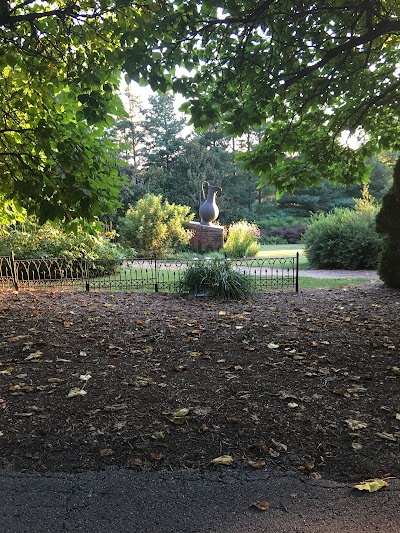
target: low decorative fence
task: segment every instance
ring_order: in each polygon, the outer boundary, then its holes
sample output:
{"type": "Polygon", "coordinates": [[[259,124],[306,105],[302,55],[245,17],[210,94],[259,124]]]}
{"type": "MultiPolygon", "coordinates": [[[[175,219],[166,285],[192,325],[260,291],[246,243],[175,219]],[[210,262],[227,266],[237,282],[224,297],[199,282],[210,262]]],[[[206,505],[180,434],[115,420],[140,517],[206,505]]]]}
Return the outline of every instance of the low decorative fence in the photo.
{"type": "MultiPolygon", "coordinates": [[[[113,260],[109,259],[92,261],[84,258],[76,259],[53,258],[39,259],[16,259],[12,256],[0,256],[0,289],[57,288],[91,291],[109,291],[178,292],[183,272],[191,265],[200,261],[210,261],[211,259],[175,260],[152,258],[141,258],[113,260]]],[[[298,292],[299,259],[298,254],[293,257],[273,258],[220,259],[221,263],[227,260],[234,269],[251,277],[255,290],[286,289],[292,288],[298,292]]]]}

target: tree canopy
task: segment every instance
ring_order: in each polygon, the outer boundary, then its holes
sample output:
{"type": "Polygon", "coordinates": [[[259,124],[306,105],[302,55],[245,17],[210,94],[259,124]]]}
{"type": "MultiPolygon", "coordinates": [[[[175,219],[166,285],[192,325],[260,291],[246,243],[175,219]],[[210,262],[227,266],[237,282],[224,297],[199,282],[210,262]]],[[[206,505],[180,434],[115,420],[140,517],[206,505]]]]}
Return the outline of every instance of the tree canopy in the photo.
{"type": "Polygon", "coordinates": [[[74,0],[0,0],[0,173],[0,201],[5,207],[1,216],[13,217],[21,206],[43,219],[69,219],[81,216],[91,218],[115,208],[119,181],[111,144],[101,140],[102,129],[110,124],[114,116],[123,114],[121,103],[115,96],[121,69],[131,78],[165,92],[169,88],[185,95],[194,126],[201,127],[220,122],[228,134],[238,135],[259,128],[264,132],[259,144],[243,155],[244,165],[282,191],[289,191],[318,182],[324,176],[337,183],[345,184],[363,179],[367,172],[365,157],[383,149],[399,150],[399,70],[400,10],[397,0],[316,0],[312,2],[293,0],[83,0],[79,3],[74,0]],[[343,131],[360,136],[360,145],[354,150],[343,142],[343,131]]]}
{"type": "MultiPolygon", "coordinates": [[[[34,213],[43,221],[47,219],[71,219],[82,216],[92,218],[114,205],[118,194],[118,178],[109,145],[99,140],[103,127],[111,123],[112,115],[124,113],[122,105],[115,93],[119,86],[120,74],[118,59],[121,32],[127,23],[125,16],[126,8],[119,9],[111,2],[85,0],[81,2],[59,0],[50,2],[32,0],[18,1],[0,0],[0,7],[0,173],[0,203],[8,207],[9,219],[13,214],[10,202],[17,208],[23,207],[30,213],[34,213]]],[[[132,24],[140,23],[141,16],[137,7],[131,7],[132,24]]]]}
{"type": "Polygon", "coordinates": [[[398,101],[400,82],[399,54],[400,36],[400,8],[397,0],[317,0],[313,2],[293,0],[202,0],[174,0],[169,19],[153,21],[141,43],[142,57],[152,58],[146,66],[135,54],[135,47],[126,51],[124,69],[139,82],[149,80],[153,87],[165,88],[167,84],[186,96],[194,125],[201,128],[219,120],[228,132],[235,135],[245,133],[251,128],[264,127],[264,135],[259,145],[242,156],[247,168],[261,176],[261,183],[269,182],[282,191],[293,191],[300,186],[318,183],[323,176],[340,185],[365,179],[368,171],[365,158],[382,149],[399,149],[399,112],[398,101]],[[353,148],[348,142],[350,135],[357,137],[359,143],[353,148]],[[173,70],[177,64],[185,67],[188,73],[173,70]],[[171,26],[165,34],[166,20],[171,26]],[[289,157],[299,154],[303,157],[289,157]]]}

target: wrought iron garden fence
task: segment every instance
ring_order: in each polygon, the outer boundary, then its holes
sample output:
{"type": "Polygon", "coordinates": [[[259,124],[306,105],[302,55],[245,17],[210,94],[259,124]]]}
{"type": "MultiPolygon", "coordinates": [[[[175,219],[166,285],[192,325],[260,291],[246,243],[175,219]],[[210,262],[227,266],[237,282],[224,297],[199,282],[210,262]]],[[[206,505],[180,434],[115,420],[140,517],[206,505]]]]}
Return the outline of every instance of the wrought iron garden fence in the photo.
{"type": "MultiPolygon", "coordinates": [[[[181,260],[150,258],[88,260],[83,257],[78,259],[53,258],[39,259],[16,259],[12,256],[0,256],[0,289],[57,288],[91,291],[109,291],[178,292],[184,271],[190,266],[201,261],[212,261],[212,259],[199,259],[181,260]]],[[[216,260],[229,262],[232,268],[250,277],[255,290],[292,289],[298,290],[299,259],[298,254],[294,257],[226,259],[216,260]]]]}

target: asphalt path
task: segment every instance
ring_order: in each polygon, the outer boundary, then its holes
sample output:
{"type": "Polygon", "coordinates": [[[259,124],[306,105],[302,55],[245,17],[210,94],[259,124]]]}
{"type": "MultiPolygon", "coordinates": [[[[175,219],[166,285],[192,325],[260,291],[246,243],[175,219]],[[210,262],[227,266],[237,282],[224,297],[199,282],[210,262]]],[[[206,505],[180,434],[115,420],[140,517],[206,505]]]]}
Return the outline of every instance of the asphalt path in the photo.
{"type": "Polygon", "coordinates": [[[114,469],[95,473],[34,475],[6,472],[0,472],[0,533],[62,533],[66,532],[107,533],[321,533],[400,533],[400,480],[388,479],[389,487],[374,493],[357,491],[349,485],[323,480],[314,480],[293,473],[267,469],[263,471],[219,467],[203,472],[141,472],[114,469]],[[269,509],[262,511],[251,504],[260,501],[268,501],[269,509]]]}

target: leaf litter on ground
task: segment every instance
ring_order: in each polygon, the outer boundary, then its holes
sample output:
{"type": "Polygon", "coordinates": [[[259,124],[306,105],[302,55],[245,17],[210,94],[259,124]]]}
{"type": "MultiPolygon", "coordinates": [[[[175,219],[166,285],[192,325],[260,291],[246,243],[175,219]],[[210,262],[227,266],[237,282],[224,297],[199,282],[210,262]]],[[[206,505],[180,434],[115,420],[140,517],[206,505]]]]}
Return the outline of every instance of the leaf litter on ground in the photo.
{"type": "Polygon", "coordinates": [[[322,477],[344,481],[399,474],[398,443],[400,439],[398,369],[400,338],[400,323],[395,295],[390,290],[369,286],[342,290],[271,293],[257,295],[249,302],[225,302],[222,315],[219,301],[178,298],[166,295],[35,292],[0,293],[0,318],[2,322],[0,368],[0,426],[7,436],[2,438],[2,464],[29,471],[48,471],[102,468],[108,465],[129,466],[143,470],[205,468],[217,457],[236,457],[231,467],[244,463],[251,468],[292,467],[315,479],[322,477]],[[99,450],[113,450],[112,454],[100,454],[99,450]]]}

